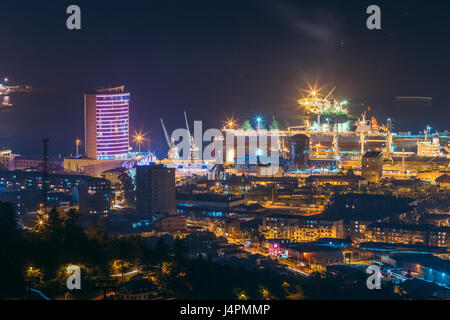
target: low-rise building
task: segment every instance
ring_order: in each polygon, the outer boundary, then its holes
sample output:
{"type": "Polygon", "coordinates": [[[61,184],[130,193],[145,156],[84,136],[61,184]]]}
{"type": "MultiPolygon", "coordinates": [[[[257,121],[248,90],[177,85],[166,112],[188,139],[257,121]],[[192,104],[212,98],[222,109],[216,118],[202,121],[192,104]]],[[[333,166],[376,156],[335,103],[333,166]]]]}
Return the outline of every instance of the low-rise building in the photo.
{"type": "Polygon", "coordinates": [[[309,177],[305,181],[307,185],[318,186],[323,186],[358,187],[367,184],[367,181],[363,177],[352,174],[345,175],[313,175],[309,177]]]}
{"type": "Polygon", "coordinates": [[[362,157],[361,170],[362,176],[370,182],[377,183],[380,181],[383,175],[383,161],[384,161],[382,152],[374,151],[369,151],[362,157]]]}
{"type": "Polygon", "coordinates": [[[438,184],[440,188],[445,189],[450,189],[450,175],[446,174],[444,174],[436,179],[436,184],[438,184]]]}
{"type": "Polygon", "coordinates": [[[239,197],[232,195],[224,195],[208,193],[209,194],[196,194],[178,193],[176,196],[177,207],[181,208],[200,209],[222,211],[229,211],[236,207],[244,205],[247,203],[247,199],[239,197]]]}
{"type": "MultiPolygon", "coordinates": [[[[108,180],[81,175],[59,174],[45,174],[40,171],[0,171],[0,192],[10,192],[15,191],[30,192],[40,197],[40,203],[43,203],[44,180],[46,176],[47,197],[46,201],[48,206],[55,206],[61,202],[77,202],[80,206],[80,212],[86,214],[108,214],[110,209],[111,186],[108,180]]],[[[39,204],[34,200],[30,200],[24,204],[28,211],[39,209],[39,204]]]]}
{"type": "Polygon", "coordinates": [[[154,223],[154,227],[159,230],[163,232],[169,232],[169,233],[186,230],[186,219],[184,216],[170,215],[168,216],[162,217],[155,221],[154,223]]]}
{"type": "MultiPolygon", "coordinates": [[[[7,170],[11,171],[20,170],[35,170],[42,171],[44,167],[44,160],[41,158],[37,158],[25,157],[17,154],[13,154],[11,150],[0,150],[0,170],[7,170]]],[[[51,158],[47,162],[47,168],[48,172],[63,172],[63,160],[51,158]]]]}
{"type": "Polygon", "coordinates": [[[342,264],[344,257],[343,253],[341,249],[335,247],[312,243],[290,243],[288,250],[288,256],[299,261],[309,265],[324,266],[332,265],[337,264],[342,264]]]}
{"type": "Polygon", "coordinates": [[[374,223],[366,227],[365,236],[366,242],[398,243],[405,244],[419,244],[429,246],[446,247],[450,247],[450,227],[436,227],[432,225],[410,225],[402,224],[380,223],[374,223]]]}
{"type": "Polygon", "coordinates": [[[283,238],[288,239],[292,242],[308,242],[323,238],[343,238],[344,233],[343,220],[319,215],[315,216],[305,216],[278,214],[273,214],[263,218],[263,222],[259,229],[261,234],[267,239],[272,239],[283,238]]]}
{"type": "Polygon", "coordinates": [[[120,284],[114,293],[114,300],[151,300],[156,298],[158,294],[158,291],[155,285],[151,281],[143,279],[133,280],[120,284]]]}

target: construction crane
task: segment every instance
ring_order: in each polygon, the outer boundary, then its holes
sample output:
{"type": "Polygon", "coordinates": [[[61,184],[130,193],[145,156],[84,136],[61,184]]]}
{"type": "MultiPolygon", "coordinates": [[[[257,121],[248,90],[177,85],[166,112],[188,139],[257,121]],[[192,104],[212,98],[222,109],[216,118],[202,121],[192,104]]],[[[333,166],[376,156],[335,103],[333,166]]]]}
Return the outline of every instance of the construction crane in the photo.
{"type": "Polygon", "coordinates": [[[336,88],[336,85],[325,98],[326,101],[332,93],[333,93],[336,88]]]}
{"type": "Polygon", "coordinates": [[[163,121],[163,119],[160,119],[164,133],[166,140],[167,143],[169,148],[168,157],[171,160],[178,160],[179,158],[178,149],[175,145],[175,144],[174,140],[170,140],[170,139],[163,121]]]}
{"type": "Polygon", "coordinates": [[[199,153],[198,155],[199,149],[200,148],[196,147],[193,136],[191,135],[188,122],[187,115],[186,111],[184,111],[184,115],[186,124],[186,128],[188,132],[188,134],[190,138],[190,151],[189,160],[198,160],[199,158],[199,153]]]}

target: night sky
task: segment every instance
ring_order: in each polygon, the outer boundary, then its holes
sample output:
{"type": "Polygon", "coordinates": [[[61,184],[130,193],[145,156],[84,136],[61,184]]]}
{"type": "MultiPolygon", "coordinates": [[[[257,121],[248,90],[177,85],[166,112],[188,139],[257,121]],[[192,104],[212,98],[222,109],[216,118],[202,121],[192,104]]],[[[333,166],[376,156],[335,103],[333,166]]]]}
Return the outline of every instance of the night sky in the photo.
{"type": "Polygon", "coordinates": [[[151,137],[151,149],[161,156],[167,151],[159,119],[163,118],[169,130],[184,126],[183,110],[187,110],[190,121],[203,120],[206,127],[220,127],[225,118],[232,115],[241,120],[260,114],[266,118],[277,117],[280,121],[288,120],[290,125],[300,124],[296,101],[309,81],[330,88],[337,86],[336,93],[351,99],[350,111],[357,116],[363,111],[362,103],[371,107],[372,113],[382,122],[393,116],[399,129],[417,132],[428,124],[441,131],[450,128],[450,7],[446,1],[350,1],[267,1],[263,0],[151,1],[122,0],[58,1],[31,0],[27,1],[2,1],[0,13],[1,46],[0,55],[0,78],[9,77],[9,84],[28,84],[37,89],[54,90],[51,94],[12,96],[13,108],[0,109],[0,146],[11,148],[14,152],[29,155],[41,155],[41,137],[50,137],[50,154],[64,156],[74,152],[75,137],[83,138],[83,93],[100,86],[124,84],[131,95],[131,131],[142,130],[151,137]],[[366,7],[377,3],[382,9],[382,31],[371,31],[366,28],[366,7]],[[66,7],[74,3],[81,7],[82,28],[79,32],[66,29],[66,7]],[[395,96],[433,96],[433,105],[423,106],[395,103],[395,96]]]}

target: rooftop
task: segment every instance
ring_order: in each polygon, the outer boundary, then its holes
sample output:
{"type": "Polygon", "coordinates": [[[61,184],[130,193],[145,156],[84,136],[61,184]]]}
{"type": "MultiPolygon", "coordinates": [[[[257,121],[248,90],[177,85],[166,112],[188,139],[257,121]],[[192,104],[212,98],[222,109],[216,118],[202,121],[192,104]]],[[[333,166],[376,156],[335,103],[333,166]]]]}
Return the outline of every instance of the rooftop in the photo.
{"type": "Polygon", "coordinates": [[[436,183],[439,184],[446,183],[446,184],[450,183],[450,176],[447,174],[445,174],[441,176],[436,179],[436,183]]]}
{"type": "Polygon", "coordinates": [[[322,221],[338,221],[342,219],[335,217],[331,217],[323,215],[307,216],[298,215],[286,214],[270,214],[272,215],[268,215],[264,218],[283,219],[301,220],[322,221]]]}
{"type": "Polygon", "coordinates": [[[382,156],[382,152],[374,151],[369,151],[365,153],[364,157],[367,158],[365,157],[374,158],[378,158],[382,156]]]}

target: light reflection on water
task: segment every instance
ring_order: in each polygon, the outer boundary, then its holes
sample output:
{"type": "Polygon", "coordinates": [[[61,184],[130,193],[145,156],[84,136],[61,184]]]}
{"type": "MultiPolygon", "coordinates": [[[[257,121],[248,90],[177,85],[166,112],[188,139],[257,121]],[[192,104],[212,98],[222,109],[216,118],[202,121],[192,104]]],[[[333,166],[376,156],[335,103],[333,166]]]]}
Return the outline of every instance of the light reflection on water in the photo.
{"type": "Polygon", "coordinates": [[[62,95],[52,94],[31,94],[29,95],[20,95],[11,97],[10,101],[14,106],[0,108],[0,147],[5,147],[13,150],[14,153],[24,154],[32,156],[40,156],[42,153],[42,146],[41,139],[45,137],[50,138],[49,152],[51,156],[66,155],[74,152],[74,142],[76,136],[82,136],[83,131],[82,102],[81,97],[78,105],[71,103],[71,105],[67,103],[68,98],[62,95]]]}

